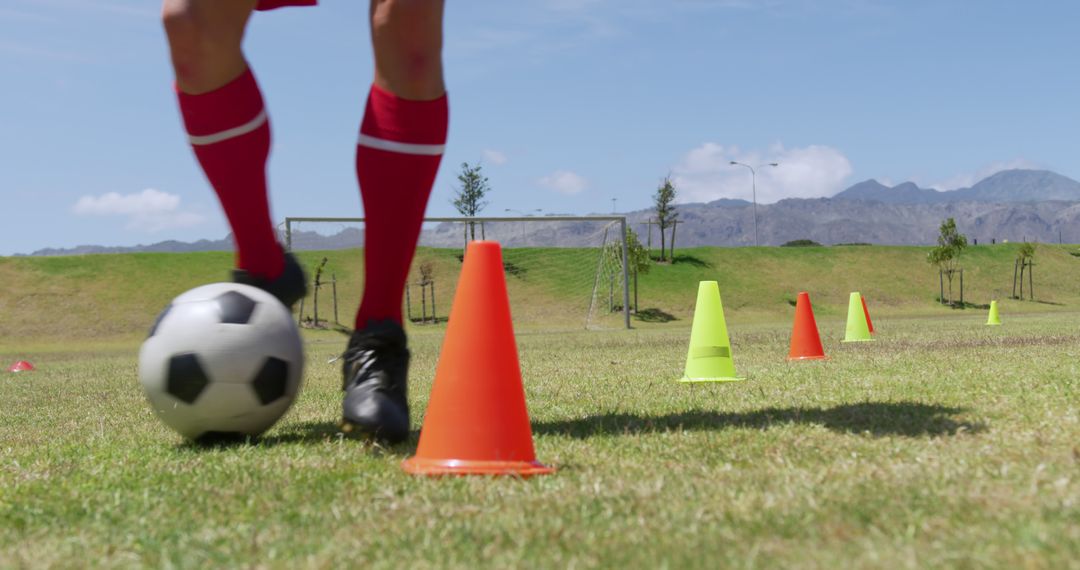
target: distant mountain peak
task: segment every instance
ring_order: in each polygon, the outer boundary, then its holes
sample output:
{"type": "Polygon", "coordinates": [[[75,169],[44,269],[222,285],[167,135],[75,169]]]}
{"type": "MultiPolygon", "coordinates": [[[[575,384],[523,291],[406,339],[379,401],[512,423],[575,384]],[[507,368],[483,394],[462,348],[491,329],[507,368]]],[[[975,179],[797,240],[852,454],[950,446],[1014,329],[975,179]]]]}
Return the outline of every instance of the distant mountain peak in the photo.
{"type": "Polygon", "coordinates": [[[952,202],[1008,203],[1015,202],[1066,201],[1080,201],[1080,182],[1050,171],[1023,169],[1009,169],[992,174],[971,187],[945,191],[921,188],[913,182],[905,182],[889,188],[872,179],[858,183],[834,196],[834,199],[870,201],[893,204],[922,204],[952,202]]]}
{"type": "Polygon", "coordinates": [[[885,186],[876,180],[872,179],[857,184],[835,195],[833,199],[848,200],[873,201],[885,203],[926,203],[939,201],[937,191],[930,189],[922,189],[912,182],[905,182],[892,187],[885,186]]]}
{"type": "Polygon", "coordinates": [[[710,207],[733,208],[748,206],[752,204],[752,202],[741,199],[722,198],[708,202],[706,205],[710,207]]]}

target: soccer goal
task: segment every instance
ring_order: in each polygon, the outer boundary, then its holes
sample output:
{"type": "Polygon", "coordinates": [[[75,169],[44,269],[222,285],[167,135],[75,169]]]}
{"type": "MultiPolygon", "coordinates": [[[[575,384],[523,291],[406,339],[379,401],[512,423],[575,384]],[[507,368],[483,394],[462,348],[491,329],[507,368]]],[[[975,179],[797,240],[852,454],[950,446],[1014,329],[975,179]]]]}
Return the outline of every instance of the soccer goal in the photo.
{"type": "MultiPolygon", "coordinates": [[[[467,242],[478,238],[501,243],[508,290],[515,327],[526,329],[574,328],[599,329],[630,328],[629,273],[627,269],[626,218],[622,216],[528,216],[516,217],[425,218],[417,250],[408,276],[404,315],[415,324],[443,323],[448,318],[467,242]]],[[[329,293],[321,285],[331,282],[336,290],[335,305],[341,301],[341,315],[353,315],[363,286],[364,218],[287,217],[281,229],[286,248],[296,253],[311,277],[319,267],[322,283],[310,293],[300,318],[310,320],[316,290],[323,308],[329,293]]],[[[328,312],[324,309],[314,325],[319,325],[328,312]]]]}

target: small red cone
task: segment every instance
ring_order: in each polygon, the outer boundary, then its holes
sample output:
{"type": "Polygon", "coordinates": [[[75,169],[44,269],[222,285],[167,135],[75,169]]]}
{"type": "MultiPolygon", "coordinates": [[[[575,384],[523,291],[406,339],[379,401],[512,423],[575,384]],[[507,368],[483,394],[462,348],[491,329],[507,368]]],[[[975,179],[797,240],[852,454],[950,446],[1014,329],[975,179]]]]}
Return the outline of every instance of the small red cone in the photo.
{"type": "Polygon", "coordinates": [[[866,305],[865,297],[860,296],[862,303],[863,309],[867,323],[870,334],[875,334],[875,330],[866,305]]]}
{"type": "Polygon", "coordinates": [[[472,241],[468,246],[454,299],[416,454],[403,462],[403,470],[418,475],[513,475],[522,477],[553,473],[554,469],[537,462],[526,404],[508,300],[500,245],[492,241],[472,241]]]}
{"type": "Polygon", "coordinates": [[[788,360],[802,360],[827,359],[823,349],[809,297],[807,292],[799,292],[797,300],[795,317],[791,339],[791,345],[788,360]]]}
{"type": "Polygon", "coordinates": [[[14,363],[8,370],[10,372],[14,372],[31,371],[35,370],[34,366],[30,362],[21,360],[14,363]]]}

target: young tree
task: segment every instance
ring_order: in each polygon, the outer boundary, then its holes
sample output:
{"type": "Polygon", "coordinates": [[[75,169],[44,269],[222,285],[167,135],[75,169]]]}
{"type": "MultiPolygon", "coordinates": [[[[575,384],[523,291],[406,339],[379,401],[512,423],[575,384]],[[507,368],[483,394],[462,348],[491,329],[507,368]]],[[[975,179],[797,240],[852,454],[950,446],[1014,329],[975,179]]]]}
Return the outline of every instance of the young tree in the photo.
{"type": "Polygon", "coordinates": [[[664,179],[654,195],[654,200],[657,222],[660,232],[661,244],[660,261],[665,261],[665,229],[670,226],[678,217],[674,203],[677,193],[676,189],[669,176],[664,179]]]}
{"type": "MultiPolygon", "coordinates": [[[[461,215],[467,217],[474,217],[489,204],[483,199],[491,190],[488,178],[482,174],[482,167],[479,163],[471,167],[466,161],[461,166],[461,170],[457,177],[460,185],[456,188],[457,194],[452,203],[461,215]]],[[[475,240],[475,222],[469,222],[467,229],[467,239],[475,240]]]]}
{"type": "Polygon", "coordinates": [[[626,231],[626,236],[628,253],[628,263],[630,271],[635,274],[639,273],[644,274],[649,272],[651,260],[648,252],[633,229],[627,226],[626,231]]]}
{"type": "MultiPolygon", "coordinates": [[[[952,292],[953,277],[959,266],[959,262],[962,251],[967,247],[967,237],[958,232],[954,218],[947,218],[941,225],[939,229],[938,244],[928,255],[928,262],[938,267],[940,273],[947,276],[949,287],[948,303],[952,304],[953,299],[952,292]]],[[[940,300],[945,303],[945,299],[940,300]]]]}
{"type": "Polygon", "coordinates": [[[1019,274],[1020,294],[1018,298],[1016,292],[1016,271],[1014,268],[1014,274],[1013,297],[1016,298],[1023,299],[1023,285],[1025,269],[1028,273],[1029,283],[1029,295],[1033,301],[1032,279],[1033,261],[1035,253],[1035,244],[1028,242],[1024,242],[1019,249],[1017,253],[1016,266],[1019,267],[1019,274]]]}
{"type": "MultiPolygon", "coordinates": [[[[652,261],[648,251],[640,241],[634,230],[627,225],[626,233],[628,277],[632,280],[631,286],[633,289],[631,305],[636,313],[637,307],[637,275],[648,273],[652,261]]],[[[602,266],[607,269],[610,279],[621,279],[623,260],[622,255],[623,241],[616,240],[609,242],[604,246],[603,253],[604,258],[602,266]]]]}

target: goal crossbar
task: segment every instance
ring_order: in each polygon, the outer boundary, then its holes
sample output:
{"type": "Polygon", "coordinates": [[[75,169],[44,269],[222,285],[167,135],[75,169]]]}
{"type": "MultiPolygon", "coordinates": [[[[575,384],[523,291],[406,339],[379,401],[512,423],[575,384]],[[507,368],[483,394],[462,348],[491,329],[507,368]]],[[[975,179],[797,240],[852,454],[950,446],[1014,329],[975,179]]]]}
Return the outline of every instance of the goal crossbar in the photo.
{"type": "MultiPolygon", "coordinates": [[[[620,234],[622,265],[623,295],[622,310],[625,329],[631,329],[630,314],[629,283],[627,229],[627,220],[625,216],[520,216],[518,217],[438,217],[424,218],[422,222],[443,223],[510,222],[528,222],[599,221],[618,222],[620,226],[620,234]]],[[[286,217],[284,222],[285,238],[285,247],[287,251],[292,251],[292,224],[299,222],[363,223],[367,219],[363,217],[286,217]]]]}

